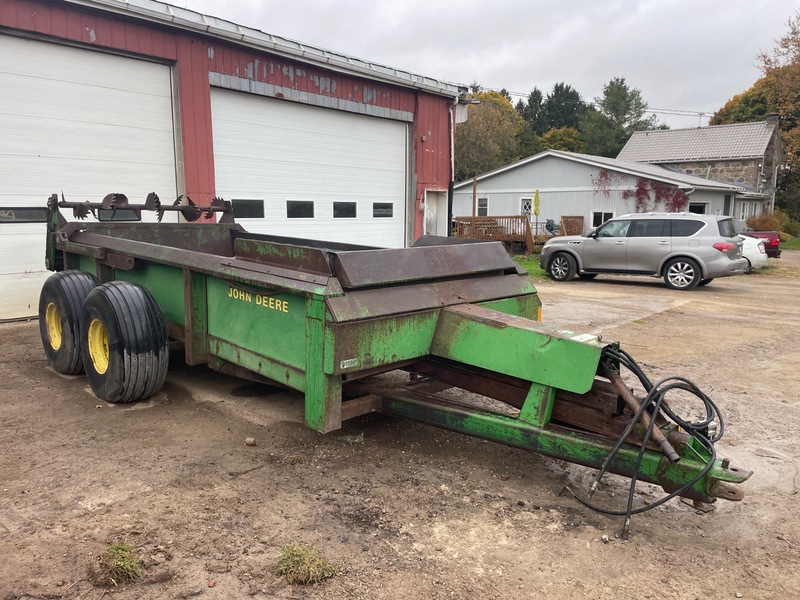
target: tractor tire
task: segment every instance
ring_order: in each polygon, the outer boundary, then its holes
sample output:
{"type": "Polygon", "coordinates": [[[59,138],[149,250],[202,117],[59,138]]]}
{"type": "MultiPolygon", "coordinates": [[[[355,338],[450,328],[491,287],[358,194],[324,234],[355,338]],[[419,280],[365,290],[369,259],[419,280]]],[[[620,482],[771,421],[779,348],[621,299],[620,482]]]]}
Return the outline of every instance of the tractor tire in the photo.
{"type": "Polygon", "coordinates": [[[97,287],[87,296],[82,311],[80,325],[85,370],[91,386],[98,397],[111,403],[127,403],[150,397],[161,389],[166,376],[169,358],[167,330],[160,308],[147,290],[138,285],[127,282],[115,281],[97,287]]]}
{"type": "Polygon", "coordinates": [[[68,270],[53,274],[45,281],[40,294],[38,313],[40,334],[44,351],[50,365],[59,373],[74,375],[83,372],[80,329],[79,325],[82,306],[85,299],[92,289],[98,285],[98,280],[89,273],[76,270],[68,270]]]}
{"type": "Polygon", "coordinates": [[[666,284],[671,289],[688,291],[695,288],[700,282],[702,275],[700,267],[694,260],[686,258],[675,258],[668,261],[664,267],[663,272],[663,277],[666,284]]]}
{"type": "Polygon", "coordinates": [[[577,270],[577,265],[575,259],[570,255],[563,252],[559,252],[552,257],[547,267],[547,271],[550,278],[556,281],[569,281],[573,279],[577,270]]]}

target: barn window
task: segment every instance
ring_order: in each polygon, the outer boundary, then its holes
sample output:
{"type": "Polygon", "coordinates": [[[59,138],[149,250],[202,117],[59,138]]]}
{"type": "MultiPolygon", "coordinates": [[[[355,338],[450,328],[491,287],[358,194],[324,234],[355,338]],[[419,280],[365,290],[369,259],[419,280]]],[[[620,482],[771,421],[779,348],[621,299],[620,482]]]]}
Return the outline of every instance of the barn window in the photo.
{"type": "Polygon", "coordinates": [[[13,222],[20,223],[43,222],[47,221],[47,208],[18,207],[16,208],[4,208],[0,209],[0,222],[13,222]]]}
{"type": "Polygon", "coordinates": [[[393,217],[393,203],[373,203],[373,218],[389,218],[393,217]]]}
{"type": "Polygon", "coordinates": [[[314,218],[314,201],[286,201],[287,211],[287,218],[314,218]]]}
{"type": "Polygon", "coordinates": [[[264,200],[245,199],[231,199],[235,219],[236,218],[265,218],[264,200]]]}
{"type": "Polygon", "coordinates": [[[357,202],[333,202],[333,218],[357,218],[357,202]]]}

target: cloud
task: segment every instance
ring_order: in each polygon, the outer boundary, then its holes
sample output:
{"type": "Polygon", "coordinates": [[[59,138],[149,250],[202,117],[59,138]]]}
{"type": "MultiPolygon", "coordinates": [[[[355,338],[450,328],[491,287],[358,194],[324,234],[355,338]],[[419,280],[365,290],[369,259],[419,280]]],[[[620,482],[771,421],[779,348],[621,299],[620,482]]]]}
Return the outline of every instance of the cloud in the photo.
{"type": "MultiPolygon", "coordinates": [[[[755,65],[759,52],[771,51],[793,13],[785,0],[703,0],[619,0],[599,3],[582,0],[541,1],[507,0],[492,4],[482,1],[407,0],[400,2],[297,0],[291,3],[272,0],[182,0],[178,5],[296,40],[439,79],[466,84],[476,81],[489,88],[502,88],[525,95],[535,86],[546,92],[559,80],[570,84],[589,100],[601,94],[603,85],[616,76],[625,77],[630,85],[639,89],[651,108],[715,112],[732,96],[745,90],[761,75],[755,65]]],[[[673,126],[697,126],[698,117],[659,116],[673,126]]]]}

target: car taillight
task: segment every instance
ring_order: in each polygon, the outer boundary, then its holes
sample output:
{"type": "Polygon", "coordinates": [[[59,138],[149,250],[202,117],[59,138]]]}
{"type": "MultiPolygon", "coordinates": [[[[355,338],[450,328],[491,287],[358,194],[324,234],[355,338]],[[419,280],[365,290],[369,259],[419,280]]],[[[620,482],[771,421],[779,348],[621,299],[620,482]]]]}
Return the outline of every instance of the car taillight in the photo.
{"type": "Polygon", "coordinates": [[[757,246],[760,253],[764,254],[765,252],[765,248],[763,242],[759,242],[759,243],[757,246]]]}
{"type": "Polygon", "coordinates": [[[737,245],[729,242],[718,242],[712,245],[714,246],[712,247],[723,253],[733,250],[737,247],[737,245]]]}
{"type": "Polygon", "coordinates": [[[780,241],[779,238],[773,238],[769,241],[770,245],[771,246],[779,246],[780,241]]]}

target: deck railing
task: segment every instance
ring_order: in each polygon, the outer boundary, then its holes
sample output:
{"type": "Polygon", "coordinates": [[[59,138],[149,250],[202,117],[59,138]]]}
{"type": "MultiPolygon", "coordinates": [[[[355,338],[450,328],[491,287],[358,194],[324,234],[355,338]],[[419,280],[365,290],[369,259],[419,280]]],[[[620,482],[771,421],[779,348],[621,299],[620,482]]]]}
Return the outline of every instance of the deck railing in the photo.
{"type": "Polygon", "coordinates": [[[496,216],[454,217],[453,236],[492,241],[503,241],[508,247],[515,244],[524,245],[526,254],[530,254],[533,250],[535,241],[530,220],[526,215],[514,215],[510,216],[496,216]]]}

